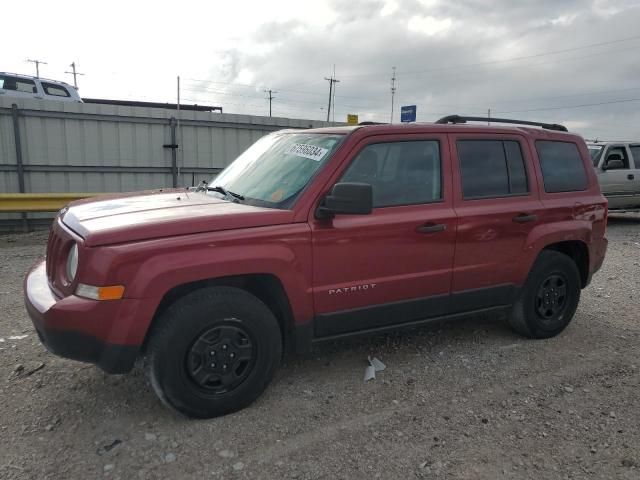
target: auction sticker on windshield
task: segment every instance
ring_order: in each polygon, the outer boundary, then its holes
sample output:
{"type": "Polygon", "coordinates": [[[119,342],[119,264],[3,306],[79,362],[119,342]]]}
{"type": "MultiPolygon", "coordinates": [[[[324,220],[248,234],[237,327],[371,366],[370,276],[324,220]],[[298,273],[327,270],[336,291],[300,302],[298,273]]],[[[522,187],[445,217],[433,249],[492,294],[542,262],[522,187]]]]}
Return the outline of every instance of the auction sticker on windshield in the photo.
{"type": "Polygon", "coordinates": [[[284,153],[294,155],[301,157],[310,159],[316,161],[321,161],[328,151],[328,149],[323,148],[312,145],[295,143],[291,145],[284,153]]]}

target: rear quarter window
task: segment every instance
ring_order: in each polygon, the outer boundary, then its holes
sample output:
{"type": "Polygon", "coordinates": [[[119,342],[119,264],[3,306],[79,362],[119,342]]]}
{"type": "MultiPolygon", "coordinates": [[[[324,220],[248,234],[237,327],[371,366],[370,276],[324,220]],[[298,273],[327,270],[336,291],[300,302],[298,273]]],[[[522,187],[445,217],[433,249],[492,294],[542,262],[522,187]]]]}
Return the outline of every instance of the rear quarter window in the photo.
{"type": "Polygon", "coordinates": [[[634,160],[635,166],[636,169],[640,169],[640,145],[630,145],[629,147],[634,160]]]}
{"type": "Polygon", "coordinates": [[[582,158],[576,144],[571,142],[551,141],[543,141],[541,140],[536,142],[536,148],[538,155],[542,172],[545,190],[546,192],[551,193],[578,191],[586,190],[588,186],[587,176],[582,158]]]}
{"type": "Polygon", "coordinates": [[[60,85],[45,82],[41,82],[42,87],[47,95],[61,97],[70,97],[70,95],[66,88],[60,85]]]}

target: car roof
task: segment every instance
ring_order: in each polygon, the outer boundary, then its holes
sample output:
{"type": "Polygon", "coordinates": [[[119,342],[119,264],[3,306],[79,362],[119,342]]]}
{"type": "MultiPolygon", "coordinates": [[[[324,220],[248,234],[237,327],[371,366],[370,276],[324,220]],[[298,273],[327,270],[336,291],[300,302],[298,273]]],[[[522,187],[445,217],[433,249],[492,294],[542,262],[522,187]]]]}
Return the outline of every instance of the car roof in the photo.
{"type": "Polygon", "coordinates": [[[626,140],[624,141],[587,141],[587,145],[590,147],[604,147],[610,145],[625,145],[636,146],[640,144],[640,140],[632,141],[626,140]]]}
{"type": "Polygon", "coordinates": [[[49,83],[58,84],[63,85],[69,87],[73,87],[73,86],[63,81],[55,80],[41,77],[37,77],[24,74],[20,74],[9,72],[0,72],[0,75],[5,75],[20,78],[31,80],[43,81],[49,83]]]}

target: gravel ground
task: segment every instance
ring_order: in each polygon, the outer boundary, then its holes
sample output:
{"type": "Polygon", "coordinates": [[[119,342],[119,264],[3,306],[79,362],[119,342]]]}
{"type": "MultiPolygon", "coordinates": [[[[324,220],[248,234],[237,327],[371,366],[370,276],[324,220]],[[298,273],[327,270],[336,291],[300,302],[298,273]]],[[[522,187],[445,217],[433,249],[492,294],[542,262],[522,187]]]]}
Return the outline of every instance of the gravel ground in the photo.
{"type": "Polygon", "coordinates": [[[259,402],[239,413],[208,421],[186,420],[162,407],[139,370],[127,376],[108,376],[91,366],[54,357],[38,341],[22,304],[21,282],[27,269],[44,251],[46,236],[40,233],[0,238],[0,479],[309,478],[518,479],[640,479],[640,364],[638,343],[640,339],[640,215],[611,217],[608,230],[609,250],[605,264],[583,296],[575,320],[560,337],[544,341],[525,340],[512,333],[494,318],[477,318],[404,333],[327,344],[317,348],[312,355],[287,361],[259,402]],[[376,355],[388,368],[367,384],[362,381],[367,355],[376,355]]]}

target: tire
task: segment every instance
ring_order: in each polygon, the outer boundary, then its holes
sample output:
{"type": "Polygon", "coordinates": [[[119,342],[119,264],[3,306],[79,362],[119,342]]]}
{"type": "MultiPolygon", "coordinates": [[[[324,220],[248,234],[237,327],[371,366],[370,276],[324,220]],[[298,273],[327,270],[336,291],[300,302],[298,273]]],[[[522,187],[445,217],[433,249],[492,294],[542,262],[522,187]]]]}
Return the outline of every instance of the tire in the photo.
{"type": "Polygon", "coordinates": [[[176,301],[159,317],[147,345],[145,357],[146,370],[155,393],[166,405],[189,417],[210,418],[230,413],[246,407],[259,397],[271,380],[280,361],[282,352],[282,340],[279,325],[271,310],[257,298],[242,289],[228,287],[211,287],[194,291],[176,301]]]}
{"type": "Polygon", "coordinates": [[[568,255],[552,250],[543,250],[538,257],[530,272],[520,295],[514,305],[509,321],[511,327],[518,333],[526,337],[542,339],[556,336],[566,328],[575,314],[579,301],[582,287],[580,274],[577,265],[568,255]]]}

